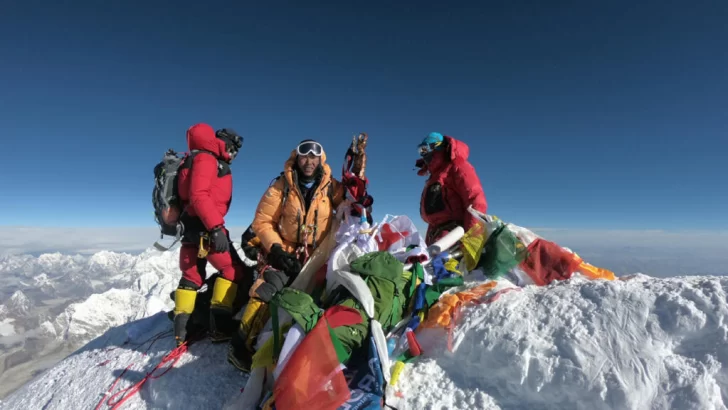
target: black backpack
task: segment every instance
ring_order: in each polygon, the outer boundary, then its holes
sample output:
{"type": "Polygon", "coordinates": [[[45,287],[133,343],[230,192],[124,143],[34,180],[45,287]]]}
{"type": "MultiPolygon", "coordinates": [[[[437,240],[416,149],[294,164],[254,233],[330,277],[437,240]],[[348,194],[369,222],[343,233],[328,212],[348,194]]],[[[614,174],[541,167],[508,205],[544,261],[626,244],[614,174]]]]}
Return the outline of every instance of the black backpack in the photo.
{"type": "MultiPolygon", "coordinates": [[[[155,219],[160,228],[160,240],[166,235],[175,237],[175,241],[167,248],[158,242],[154,242],[154,247],[161,251],[167,251],[181,238],[184,232],[184,225],[181,220],[185,212],[180,201],[178,186],[178,177],[180,169],[191,168],[193,159],[196,154],[203,152],[215,155],[211,152],[200,150],[193,150],[190,154],[185,153],[181,155],[170,148],[164,155],[162,159],[154,168],[154,185],[152,195],[155,219]]],[[[218,159],[218,176],[222,177],[230,172],[229,165],[218,159]]]]}
{"type": "MultiPolygon", "coordinates": [[[[152,201],[154,208],[154,212],[155,220],[160,228],[160,240],[166,235],[173,236],[177,239],[170,247],[178,241],[182,234],[184,229],[180,219],[184,210],[182,208],[177,184],[178,178],[178,173],[187,156],[186,154],[182,156],[170,148],[164,155],[162,159],[154,168],[154,185],[152,195],[152,201]]],[[[162,246],[159,242],[155,242],[154,247],[161,251],[165,251],[170,248],[162,246]]]]}

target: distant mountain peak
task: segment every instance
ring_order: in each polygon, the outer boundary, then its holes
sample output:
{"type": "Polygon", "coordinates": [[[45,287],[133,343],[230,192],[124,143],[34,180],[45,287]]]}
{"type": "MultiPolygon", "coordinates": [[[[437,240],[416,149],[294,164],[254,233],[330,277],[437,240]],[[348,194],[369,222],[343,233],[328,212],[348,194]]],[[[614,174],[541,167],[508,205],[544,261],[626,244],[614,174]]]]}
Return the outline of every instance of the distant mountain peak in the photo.
{"type": "Polygon", "coordinates": [[[8,308],[12,313],[17,314],[27,314],[30,312],[31,302],[29,298],[20,290],[16,290],[12,295],[9,300],[7,304],[8,308]]]}

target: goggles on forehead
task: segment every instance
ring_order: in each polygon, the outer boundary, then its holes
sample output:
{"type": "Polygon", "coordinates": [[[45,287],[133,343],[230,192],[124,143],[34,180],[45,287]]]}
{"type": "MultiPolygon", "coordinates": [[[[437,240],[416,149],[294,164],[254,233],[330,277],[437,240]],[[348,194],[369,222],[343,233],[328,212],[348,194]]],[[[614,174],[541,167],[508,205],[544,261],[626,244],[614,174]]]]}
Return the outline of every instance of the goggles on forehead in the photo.
{"type": "Polygon", "coordinates": [[[297,150],[297,154],[302,156],[306,156],[312,154],[317,157],[323,155],[323,149],[321,145],[317,142],[313,141],[308,141],[302,143],[298,145],[297,150]]]}
{"type": "Polygon", "coordinates": [[[232,130],[228,129],[223,129],[216,131],[216,137],[224,141],[228,150],[235,151],[239,151],[243,144],[243,137],[239,135],[232,130]]]}
{"type": "Polygon", "coordinates": [[[442,142],[434,142],[432,143],[424,143],[418,146],[418,152],[420,156],[424,156],[429,154],[433,152],[439,147],[442,145],[442,142]]]}

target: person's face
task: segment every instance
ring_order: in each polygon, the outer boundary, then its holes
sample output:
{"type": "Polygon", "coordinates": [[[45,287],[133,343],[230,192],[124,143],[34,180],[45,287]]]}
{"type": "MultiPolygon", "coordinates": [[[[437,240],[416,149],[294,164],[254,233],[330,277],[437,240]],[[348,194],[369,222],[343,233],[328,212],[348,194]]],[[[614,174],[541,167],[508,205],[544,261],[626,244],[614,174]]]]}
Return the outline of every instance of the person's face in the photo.
{"type": "Polygon", "coordinates": [[[310,177],[314,175],[316,169],[320,164],[320,158],[312,154],[309,154],[305,156],[298,155],[297,164],[299,168],[303,173],[306,177],[310,177]]]}

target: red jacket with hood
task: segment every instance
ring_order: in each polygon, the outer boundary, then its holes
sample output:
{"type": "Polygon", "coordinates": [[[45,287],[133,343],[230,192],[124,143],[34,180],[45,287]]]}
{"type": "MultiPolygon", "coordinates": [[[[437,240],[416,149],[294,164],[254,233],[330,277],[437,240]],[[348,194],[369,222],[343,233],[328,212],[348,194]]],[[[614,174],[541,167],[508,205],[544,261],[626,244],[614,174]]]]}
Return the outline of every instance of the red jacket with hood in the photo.
{"type": "MultiPolygon", "coordinates": [[[[444,147],[434,152],[431,161],[422,167],[418,174],[423,175],[429,172],[430,176],[426,182],[421,196],[420,207],[421,218],[428,224],[426,240],[428,245],[440,238],[440,234],[431,237],[437,229],[448,223],[453,222],[463,226],[466,232],[475,224],[476,218],[466,210],[470,204],[475,209],[484,213],[487,211],[487,201],[481,183],[473,166],[467,161],[469,154],[469,148],[466,143],[455,139],[449,136],[444,136],[444,147]]],[[[450,230],[445,228],[443,233],[450,230]]]]}
{"type": "Polygon", "coordinates": [[[187,142],[190,152],[195,150],[208,151],[198,153],[193,157],[191,167],[184,167],[179,171],[178,182],[179,193],[183,206],[187,206],[187,214],[192,217],[198,217],[208,231],[225,223],[224,218],[228,212],[232,197],[232,176],[228,164],[230,157],[226,150],[225,142],[215,137],[215,132],[209,124],[195,124],[187,130],[187,142]]]}

